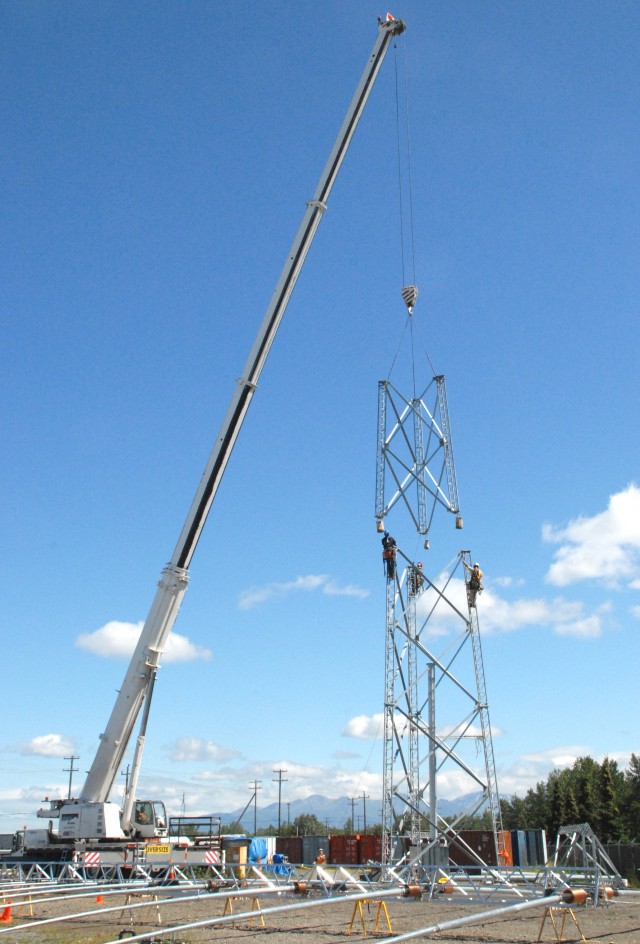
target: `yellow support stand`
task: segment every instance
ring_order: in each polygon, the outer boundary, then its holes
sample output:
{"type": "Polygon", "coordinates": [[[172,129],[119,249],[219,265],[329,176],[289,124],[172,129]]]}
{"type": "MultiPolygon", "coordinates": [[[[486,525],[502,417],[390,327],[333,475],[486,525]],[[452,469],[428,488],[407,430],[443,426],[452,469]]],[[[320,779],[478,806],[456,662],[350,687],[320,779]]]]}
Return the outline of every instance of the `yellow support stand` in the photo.
{"type": "MultiPolygon", "coordinates": [[[[372,933],[378,933],[380,918],[383,912],[387,927],[389,933],[393,933],[385,901],[371,902],[371,904],[377,904],[377,910],[374,928],[372,933]]],[[[354,903],[354,907],[351,920],[348,928],[347,935],[351,935],[357,911],[359,914],[363,937],[367,934],[362,905],[363,901],[359,900],[354,903]]]]}
{"type": "MultiPolygon", "coordinates": [[[[133,915],[133,911],[130,906],[136,899],[141,900],[148,900],[147,915],[150,917],[153,908],[155,907],[156,911],[158,927],[162,924],[159,901],[157,895],[153,894],[137,892],[132,892],[127,894],[124,907],[120,912],[119,920],[122,920],[126,911],[129,911],[129,924],[133,924],[134,919],[133,915]]],[[[140,909],[141,912],[146,909],[140,909]]]]}
{"type": "MultiPolygon", "coordinates": [[[[262,926],[265,927],[265,922],[263,914],[262,914],[260,902],[257,897],[252,898],[251,911],[258,911],[262,926]]],[[[231,897],[227,897],[225,903],[223,914],[224,917],[228,912],[231,916],[234,914],[233,907],[233,900],[231,897]]],[[[253,915],[248,921],[251,928],[253,925],[253,915]]],[[[235,929],[236,925],[234,920],[231,926],[235,929]]]]}
{"type": "Polygon", "coordinates": [[[28,907],[28,917],[33,917],[33,908],[31,895],[29,894],[27,898],[23,898],[17,907],[16,917],[21,917],[26,915],[24,909],[28,907]]]}
{"type": "Polygon", "coordinates": [[[543,931],[546,920],[549,918],[555,934],[555,940],[561,942],[565,940],[564,936],[564,929],[568,914],[579,933],[581,942],[587,942],[572,909],[566,908],[549,907],[545,910],[541,924],[536,944],[541,941],[543,931]],[[554,913],[562,912],[562,917],[559,930],[556,924],[556,919],[554,913]]]}

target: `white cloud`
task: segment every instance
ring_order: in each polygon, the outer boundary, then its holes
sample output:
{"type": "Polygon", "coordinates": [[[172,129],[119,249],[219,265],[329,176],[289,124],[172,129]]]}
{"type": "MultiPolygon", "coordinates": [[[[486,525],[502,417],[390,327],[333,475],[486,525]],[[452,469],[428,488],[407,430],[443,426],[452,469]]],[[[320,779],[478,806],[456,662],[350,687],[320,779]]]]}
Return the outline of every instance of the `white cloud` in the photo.
{"type": "Polygon", "coordinates": [[[510,576],[500,576],[492,579],[492,584],[501,587],[520,586],[524,585],[525,582],[523,578],[514,578],[510,576]]]}
{"type": "Polygon", "coordinates": [[[71,756],[74,752],[74,745],[70,739],[60,734],[45,734],[47,735],[36,736],[30,741],[22,745],[19,752],[24,755],[32,755],[50,757],[58,757],[71,756]]]}
{"type": "Polygon", "coordinates": [[[591,757],[601,764],[606,756],[611,760],[616,761],[621,769],[625,769],[629,764],[631,752],[610,752],[605,755],[596,755],[590,746],[582,744],[571,744],[556,746],[525,754],[519,757],[510,765],[498,770],[498,781],[500,792],[503,796],[515,794],[522,797],[539,782],[545,782],[552,771],[556,769],[570,769],[580,757],[591,757]]]}
{"type": "MultiPolygon", "coordinates": [[[[81,634],[77,637],[75,644],[79,648],[105,658],[130,658],[135,650],[144,622],[133,623],[118,621],[110,621],[100,628],[91,633],[81,634]]],[[[211,651],[193,643],[185,636],[172,632],[169,636],[161,661],[165,664],[198,660],[209,660],[212,655],[211,651]]]]}
{"type": "MultiPolygon", "coordinates": [[[[511,601],[502,597],[492,589],[494,582],[489,585],[485,580],[485,587],[477,602],[481,631],[483,635],[499,632],[504,633],[526,628],[551,628],[556,634],[583,638],[600,636],[604,628],[604,616],[611,608],[607,602],[591,614],[586,614],[582,601],[569,601],[560,597],[549,600],[542,598],[523,598],[511,601]]],[[[426,634],[432,638],[459,631],[467,624],[456,612],[441,601],[437,601],[436,592],[430,588],[418,599],[417,614],[422,619],[429,617],[426,626],[426,634]]],[[[465,584],[461,578],[452,578],[446,587],[446,596],[466,619],[467,608],[465,584]]],[[[440,578],[436,582],[442,589],[445,581],[440,578]]]]}
{"type": "MultiPolygon", "coordinates": [[[[464,731],[464,738],[480,738],[483,734],[481,726],[472,724],[466,726],[466,721],[455,725],[449,725],[444,727],[438,731],[438,735],[442,740],[455,739],[464,731]]],[[[491,727],[492,738],[503,734],[503,730],[493,725],[491,727]]]]}
{"type": "Polygon", "coordinates": [[[319,591],[326,595],[333,596],[349,596],[363,599],[369,595],[369,591],[351,584],[342,586],[327,574],[301,576],[292,581],[286,582],[276,582],[260,586],[250,587],[240,595],[238,603],[239,607],[246,610],[275,598],[283,598],[298,592],[312,592],[319,591]]]}
{"type": "Polygon", "coordinates": [[[482,633],[495,631],[506,632],[527,627],[548,627],[558,635],[579,638],[598,638],[605,628],[604,616],[612,610],[610,603],[604,603],[593,613],[585,614],[583,601],[568,601],[562,598],[555,598],[551,600],[537,599],[522,599],[510,602],[500,598],[490,591],[485,591],[479,604],[482,633]]]}
{"type": "Polygon", "coordinates": [[[165,664],[179,662],[186,662],[199,660],[208,661],[212,658],[212,653],[209,649],[199,646],[192,642],[185,636],[172,632],[168,638],[165,651],[161,659],[165,664]]]}
{"type": "Polygon", "coordinates": [[[576,638],[597,638],[601,636],[603,627],[601,613],[595,613],[590,616],[570,622],[559,624],[555,627],[555,632],[559,635],[570,636],[576,638]]]}
{"type": "Polygon", "coordinates": [[[540,763],[547,764],[551,764],[553,768],[571,767],[579,757],[586,756],[589,752],[589,748],[584,745],[570,745],[566,746],[557,746],[521,755],[521,761],[534,764],[540,763]]]}
{"type": "Polygon", "coordinates": [[[546,781],[552,770],[571,768],[577,759],[591,754],[590,748],[585,745],[563,745],[521,755],[511,765],[498,769],[498,783],[501,796],[516,795],[523,797],[529,789],[533,789],[537,783],[546,781]]]}
{"type": "Polygon", "coordinates": [[[591,517],[582,516],[569,522],[568,526],[556,528],[548,524],[543,527],[543,540],[560,545],[554,555],[555,559],[546,576],[547,581],[557,586],[565,586],[581,580],[600,580],[611,586],[617,586],[622,580],[634,587],[640,586],[640,489],[632,483],[623,491],[610,496],[607,510],[591,517]]]}
{"type": "MultiPolygon", "coordinates": [[[[352,737],[360,739],[382,739],[384,735],[383,724],[383,713],[378,713],[371,716],[363,715],[356,716],[348,721],[341,733],[344,736],[352,737]]],[[[444,740],[458,737],[464,729],[464,738],[479,738],[482,734],[481,727],[472,724],[465,727],[464,723],[459,725],[450,725],[442,727],[438,732],[438,736],[444,740]]],[[[399,714],[396,722],[400,731],[408,724],[399,714]]],[[[492,735],[497,736],[502,734],[502,730],[492,727],[492,735]]]]}
{"type": "Polygon", "coordinates": [[[359,715],[349,720],[342,732],[343,736],[353,737],[361,739],[377,739],[383,737],[383,713],[378,713],[371,716],[363,715],[359,715]]]}
{"type": "Polygon", "coordinates": [[[213,761],[219,763],[225,763],[240,757],[241,755],[239,751],[223,747],[214,742],[195,737],[180,737],[173,745],[171,751],[171,760],[175,762],[196,761],[213,761]]]}
{"type": "MultiPolygon", "coordinates": [[[[277,782],[274,778],[274,770],[281,769],[285,772],[287,800],[297,800],[316,794],[328,797],[355,796],[365,791],[374,799],[382,796],[382,772],[357,769],[353,770],[336,765],[330,766],[302,764],[286,759],[254,763],[200,772],[194,776],[190,788],[199,791],[203,813],[213,808],[230,811],[244,805],[251,796],[250,784],[257,780],[263,785],[258,795],[258,808],[278,800],[277,782]]],[[[189,812],[197,812],[197,807],[190,795],[189,812]]],[[[149,790],[145,787],[147,794],[157,796],[149,790]]],[[[377,822],[379,815],[377,811],[375,817],[377,822]]],[[[175,800],[170,805],[175,808],[175,800]]]]}

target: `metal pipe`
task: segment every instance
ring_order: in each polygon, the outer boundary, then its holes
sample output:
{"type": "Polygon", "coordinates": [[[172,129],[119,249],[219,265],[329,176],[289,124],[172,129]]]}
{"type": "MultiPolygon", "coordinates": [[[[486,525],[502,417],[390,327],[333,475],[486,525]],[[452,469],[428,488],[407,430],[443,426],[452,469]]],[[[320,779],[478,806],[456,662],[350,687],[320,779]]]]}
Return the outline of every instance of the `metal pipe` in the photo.
{"type": "Polygon", "coordinates": [[[402,934],[396,935],[390,938],[379,939],[377,944],[394,944],[398,941],[407,940],[470,924],[481,923],[488,919],[529,909],[543,905],[549,906],[564,901],[562,893],[516,904],[470,915],[402,934]]]}
{"type": "MultiPolygon", "coordinates": [[[[20,924],[12,927],[0,928],[0,935],[37,926],[58,923],[88,916],[99,916],[117,911],[122,911],[124,907],[129,910],[150,906],[148,901],[138,903],[120,904],[104,908],[53,917],[20,924]]],[[[136,892],[148,895],[156,893],[161,894],[171,894],[170,890],[161,886],[138,886],[134,889],[125,887],[119,892],[111,892],[106,894],[132,894],[136,892]]],[[[201,893],[196,895],[186,896],[179,898],[173,896],[165,898],[158,897],[157,903],[165,905],[192,900],[202,899],[209,896],[201,893]]],[[[67,901],[67,895],[44,900],[48,902],[63,898],[67,901]]],[[[96,893],[95,889],[91,894],[85,893],[78,897],[93,897],[96,893]]],[[[13,907],[17,907],[16,902],[13,907]]]]}
{"type": "MultiPolygon", "coordinates": [[[[296,910],[333,905],[339,902],[375,901],[383,898],[402,897],[404,893],[401,888],[390,889],[364,895],[360,894],[338,897],[324,898],[309,902],[300,902],[290,905],[277,906],[263,910],[259,914],[264,916],[296,910]]],[[[254,911],[248,911],[219,917],[206,919],[181,925],[166,927],[127,938],[127,944],[132,944],[149,939],[168,932],[174,933],[197,928],[230,923],[245,918],[256,918],[258,913],[254,911]]],[[[120,944],[118,938],[104,944],[120,944]]],[[[249,895],[252,890],[248,890],[249,895]]]]}

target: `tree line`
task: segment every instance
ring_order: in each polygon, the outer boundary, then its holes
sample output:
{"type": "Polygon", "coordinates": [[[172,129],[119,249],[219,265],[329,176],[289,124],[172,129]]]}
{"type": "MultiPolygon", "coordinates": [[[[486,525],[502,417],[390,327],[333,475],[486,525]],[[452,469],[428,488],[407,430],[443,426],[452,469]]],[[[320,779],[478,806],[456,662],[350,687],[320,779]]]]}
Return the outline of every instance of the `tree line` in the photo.
{"type": "Polygon", "coordinates": [[[640,757],[632,753],[628,768],[621,771],[616,761],[606,757],[600,764],[591,757],[579,757],[570,768],[553,770],[545,782],[539,782],[522,797],[515,796],[509,800],[501,800],[502,821],[504,829],[529,829],[544,828],[549,840],[554,839],[560,826],[587,822],[602,842],[632,842],[640,839],[640,757]]]}

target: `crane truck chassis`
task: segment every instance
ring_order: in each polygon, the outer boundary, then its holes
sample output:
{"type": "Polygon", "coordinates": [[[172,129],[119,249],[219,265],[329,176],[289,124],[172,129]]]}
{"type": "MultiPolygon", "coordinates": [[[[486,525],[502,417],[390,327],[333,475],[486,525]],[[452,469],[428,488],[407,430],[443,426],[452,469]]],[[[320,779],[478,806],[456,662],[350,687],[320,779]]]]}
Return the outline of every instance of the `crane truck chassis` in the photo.
{"type": "Polygon", "coordinates": [[[165,566],[151,607],[79,797],[51,800],[48,806],[37,811],[37,816],[48,821],[46,829],[25,829],[16,834],[15,854],[52,858],[107,851],[123,856],[143,845],[173,845],[163,802],[137,798],[136,794],[151,699],[160,659],[178,614],[189,580],[188,568],[278,328],[324,212],[332,188],[387,51],[394,37],[406,30],[403,21],[389,17],[379,21],[378,35],[312,199],[306,205],[306,210],[226,414],[170,562],[165,566]],[[122,806],[108,799],[141,710],[141,720],[129,779],[122,806]]]}

